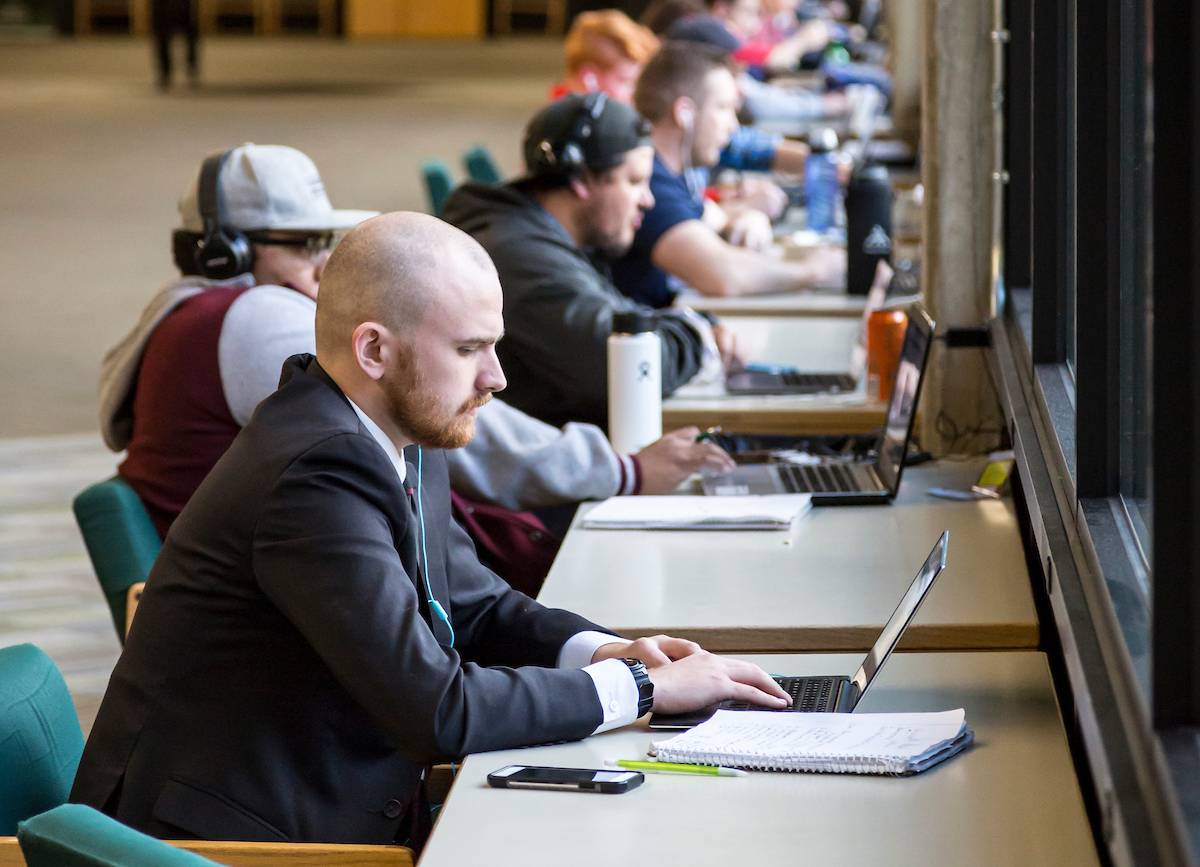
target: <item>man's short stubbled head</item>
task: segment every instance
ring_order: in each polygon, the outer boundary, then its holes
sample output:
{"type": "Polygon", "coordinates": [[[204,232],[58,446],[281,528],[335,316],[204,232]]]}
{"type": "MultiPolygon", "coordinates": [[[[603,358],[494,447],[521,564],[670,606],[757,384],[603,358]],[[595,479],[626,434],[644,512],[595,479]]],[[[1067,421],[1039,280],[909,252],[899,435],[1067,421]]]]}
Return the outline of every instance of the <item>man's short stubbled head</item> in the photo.
{"type": "Polygon", "coordinates": [[[395,424],[416,442],[443,448],[463,446],[474,432],[474,410],[506,385],[493,348],[503,331],[502,296],[495,268],[487,254],[470,236],[429,215],[393,212],[363,223],[340,243],[326,266],[318,303],[316,330],[318,356],[327,367],[355,366],[380,385],[395,424]]]}

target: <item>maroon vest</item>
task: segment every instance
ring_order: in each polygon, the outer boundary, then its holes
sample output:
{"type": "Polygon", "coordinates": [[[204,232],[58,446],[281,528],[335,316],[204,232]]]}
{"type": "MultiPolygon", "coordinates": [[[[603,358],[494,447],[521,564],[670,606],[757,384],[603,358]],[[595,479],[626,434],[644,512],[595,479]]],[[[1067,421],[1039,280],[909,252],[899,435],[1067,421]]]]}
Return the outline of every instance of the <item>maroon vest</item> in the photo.
{"type": "Polygon", "coordinates": [[[136,382],[133,406],[133,430],[126,457],[117,472],[137,491],[162,537],[199,485],[241,430],[228,406],[221,383],[218,355],[218,343],[226,312],[245,288],[237,286],[216,286],[186,300],[161,321],[146,343],[136,382]]]}

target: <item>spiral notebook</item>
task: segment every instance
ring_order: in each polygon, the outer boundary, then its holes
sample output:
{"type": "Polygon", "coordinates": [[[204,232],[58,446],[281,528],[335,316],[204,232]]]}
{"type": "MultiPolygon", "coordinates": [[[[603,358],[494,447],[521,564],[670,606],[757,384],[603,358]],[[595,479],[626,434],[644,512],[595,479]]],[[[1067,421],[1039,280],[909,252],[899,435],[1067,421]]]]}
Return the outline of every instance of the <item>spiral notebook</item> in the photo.
{"type": "Polygon", "coordinates": [[[963,709],[942,712],[905,714],[783,713],[764,711],[719,711],[708,721],[673,738],[655,744],[655,753],[659,761],[714,765],[760,770],[909,776],[916,774],[954,755],[972,743],[975,734],[966,723],[963,709]]]}

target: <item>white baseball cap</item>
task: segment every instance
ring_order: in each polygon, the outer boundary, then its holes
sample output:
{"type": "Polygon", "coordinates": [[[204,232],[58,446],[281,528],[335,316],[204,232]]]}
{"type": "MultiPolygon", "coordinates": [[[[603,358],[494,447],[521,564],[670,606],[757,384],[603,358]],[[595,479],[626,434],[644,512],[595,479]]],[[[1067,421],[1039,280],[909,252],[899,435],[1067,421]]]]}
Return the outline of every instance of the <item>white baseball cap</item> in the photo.
{"type": "MultiPolygon", "coordinates": [[[[222,166],[218,180],[220,213],[222,226],[244,231],[265,230],[284,230],[321,232],[347,230],[380,213],[366,210],[336,210],[332,207],[315,164],[307,155],[291,147],[247,143],[232,150],[222,166]]],[[[177,205],[186,231],[201,233],[204,227],[198,204],[199,173],[177,205]]]]}

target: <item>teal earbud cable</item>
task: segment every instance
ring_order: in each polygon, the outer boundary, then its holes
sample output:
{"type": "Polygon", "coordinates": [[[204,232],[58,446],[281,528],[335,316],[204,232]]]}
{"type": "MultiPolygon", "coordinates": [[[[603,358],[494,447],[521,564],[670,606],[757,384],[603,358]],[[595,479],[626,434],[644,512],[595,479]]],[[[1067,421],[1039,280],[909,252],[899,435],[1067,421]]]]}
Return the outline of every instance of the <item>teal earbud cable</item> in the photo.
{"type": "Polygon", "coordinates": [[[418,446],[417,508],[419,521],[421,553],[423,562],[422,570],[424,581],[427,591],[427,602],[433,614],[446,625],[450,635],[450,647],[454,647],[455,639],[455,633],[449,615],[439,601],[434,597],[431,587],[429,576],[425,525],[423,515],[423,503],[421,494],[423,453],[420,446],[418,446]]]}

